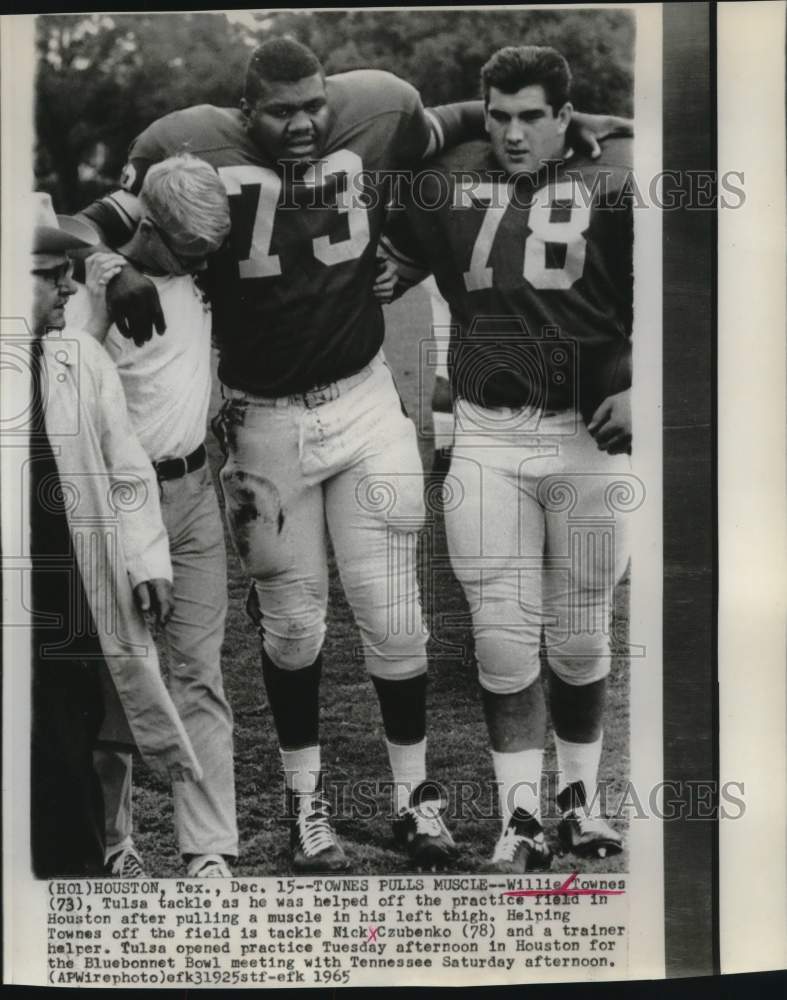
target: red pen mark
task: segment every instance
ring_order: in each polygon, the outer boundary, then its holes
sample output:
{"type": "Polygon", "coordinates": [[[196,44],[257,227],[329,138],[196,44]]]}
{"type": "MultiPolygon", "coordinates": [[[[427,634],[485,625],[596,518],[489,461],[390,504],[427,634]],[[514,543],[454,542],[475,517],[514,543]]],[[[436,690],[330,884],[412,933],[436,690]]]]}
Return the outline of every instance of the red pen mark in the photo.
{"type": "Polygon", "coordinates": [[[594,889],[570,888],[572,884],[578,877],[578,872],[574,872],[568,877],[564,883],[555,889],[521,890],[505,891],[504,896],[516,897],[539,896],[543,897],[563,894],[568,895],[611,895],[624,894],[626,890],[602,889],[594,889]]]}
{"type": "Polygon", "coordinates": [[[367,943],[377,941],[377,937],[379,932],[380,927],[369,927],[368,932],[367,943]]]}

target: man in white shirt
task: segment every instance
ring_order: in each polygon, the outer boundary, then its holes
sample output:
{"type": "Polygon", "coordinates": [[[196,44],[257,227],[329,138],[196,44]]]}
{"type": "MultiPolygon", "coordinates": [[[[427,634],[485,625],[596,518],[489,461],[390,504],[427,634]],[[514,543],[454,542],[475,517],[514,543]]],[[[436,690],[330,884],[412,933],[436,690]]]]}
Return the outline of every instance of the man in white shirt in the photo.
{"type": "MultiPolygon", "coordinates": [[[[193,275],[203,267],[206,255],[220,247],[230,230],[227,194],[217,174],[206,162],[184,154],[163,161],[150,169],[140,195],[143,217],[133,237],[117,255],[98,254],[87,261],[87,283],[68,318],[100,339],[117,366],[134,428],[157,473],[163,519],[168,532],[174,577],[174,613],[164,629],[170,652],[169,688],[203,771],[203,781],[174,787],[175,823],[181,852],[190,876],[230,877],[227,861],[237,856],[231,710],[224,695],[220,663],[227,603],[226,560],[221,517],[203,443],[211,390],[210,340],[211,310],[193,275]],[[111,325],[104,301],[104,285],[129,260],[156,284],[167,326],[167,334],[137,346],[111,325]]],[[[139,877],[145,872],[132,840],[131,797],[131,757],[126,754],[102,751],[96,758],[106,803],[107,872],[120,877],[139,877]]]]}

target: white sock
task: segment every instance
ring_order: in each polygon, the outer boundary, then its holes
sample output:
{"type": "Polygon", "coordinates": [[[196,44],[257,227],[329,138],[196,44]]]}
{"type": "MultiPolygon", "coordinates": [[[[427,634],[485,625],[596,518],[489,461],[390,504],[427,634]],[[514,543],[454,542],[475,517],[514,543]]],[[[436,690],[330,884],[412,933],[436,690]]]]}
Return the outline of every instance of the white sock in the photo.
{"type": "Polygon", "coordinates": [[[523,809],[537,819],[540,819],[540,789],[543,755],[543,749],[532,748],[523,751],[501,752],[492,751],[494,771],[499,787],[499,794],[502,824],[505,829],[515,809],[519,808],[523,809]]]}
{"type": "Polygon", "coordinates": [[[454,424],[454,417],[453,413],[446,413],[438,411],[433,411],[434,437],[434,450],[436,451],[442,448],[453,446],[455,433],[454,424]]]}
{"type": "Polygon", "coordinates": [[[603,740],[603,732],[597,740],[591,743],[574,743],[563,740],[555,734],[555,741],[559,774],[558,779],[558,795],[569,785],[579,781],[583,783],[586,795],[588,811],[592,813],[597,812],[598,802],[594,802],[603,740]]]}
{"type": "Polygon", "coordinates": [[[415,744],[395,744],[385,739],[394,783],[395,799],[395,806],[397,813],[408,806],[411,792],[422,782],[426,779],[426,738],[415,744]]]}
{"type": "Polygon", "coordinates": [[[316,745],[296,750],[285,750],[280,748],[286,787],[300,794],[310,794],[316,791],[321,768],[320,747],[316,745]]]}

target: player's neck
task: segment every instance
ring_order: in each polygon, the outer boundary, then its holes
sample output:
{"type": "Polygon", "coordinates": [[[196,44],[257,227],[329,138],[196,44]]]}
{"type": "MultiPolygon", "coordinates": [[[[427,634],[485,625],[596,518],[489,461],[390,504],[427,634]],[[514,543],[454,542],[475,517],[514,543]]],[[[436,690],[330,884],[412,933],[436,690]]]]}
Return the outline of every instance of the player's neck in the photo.
{"type": "Polygon", "coordinates": [[[573,150],[568,147],[563,147],[560,151],[555,153],[551,158],[543,160],[539,165],[537,171],[527,175],[528,179],[528,183],[537,188],[546,183],[553,182],[556,180],[561,169],[573,155],[573,150]]]}
{"type": "Polygon", "coordinates": [[[573,155],[573,150],[565,145],[554,151],[547,157],[540,161],[537,170],[530,176],[537,177],[556,170],[573,155]]]}

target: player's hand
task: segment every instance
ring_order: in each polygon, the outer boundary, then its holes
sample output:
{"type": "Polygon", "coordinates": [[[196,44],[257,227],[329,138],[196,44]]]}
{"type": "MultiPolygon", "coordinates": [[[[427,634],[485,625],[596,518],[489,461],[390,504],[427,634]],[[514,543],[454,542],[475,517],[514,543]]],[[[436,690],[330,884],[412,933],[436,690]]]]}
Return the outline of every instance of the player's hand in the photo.
{"type": "Polygon", "coordinates": [[[600,141],[613,136],[631,137],[634,133],[633,121],[613,115],[597,115],[573,111],[570,128],[570,140],[589,151],[591,158],[598,158],[601,154],[600,141]]]}
{"type": "Polygon", "coordinates": [[[377,275],[373,287],[374,294],[378,301],[384,304],[392,301],[394,295],[394,291],[398,281],[398,270],[395,263],[390,259],[383,257],[377,257],[377,275]]]}
{"type": "Polygon", "coordinates": [[[91,295],[95,295],[100,291],[103,296],[106,285],[113,279],[127,263],[126,259],[118,253],[101,251],[93,254],[86,260],[86,286],[91,295]]]}
{"type": "Polygon", "coordinates": [[[630,388],[605,399],[595,411],[588,425],[588,430],[596,441],[599,449],[611,454],[630,453],[632,440],[630,388]]]}
{"type": "Polygon", "coordinates": [[[159,335],[167,329],[155,284],[127,263],[117,275],[109,281],[106,290],[106,300],[111,318],[122,335],[140,346],[152,338],[154,326],[159,335]]]}
{"type": "Polygon", "coordinates": [[[122,256],[111,252],[98,252],[88,257],[85,263],[85,285],[87,302],[89,306],[89,317],[83,322],[88,333],[103,341],[110,324],[110,317],[106,302],[106,286],[111,279],[117,276],[126,262],[122,256]]]}
{"type": "Polygon", "coordinates": [[[152,622],[155,628],[163,626],[169,621],[174,609],[173,585],[168,579],[155,578],[138,584],[134,589],[134,597],[140,610],[146,618],[152,622]]]}

